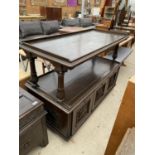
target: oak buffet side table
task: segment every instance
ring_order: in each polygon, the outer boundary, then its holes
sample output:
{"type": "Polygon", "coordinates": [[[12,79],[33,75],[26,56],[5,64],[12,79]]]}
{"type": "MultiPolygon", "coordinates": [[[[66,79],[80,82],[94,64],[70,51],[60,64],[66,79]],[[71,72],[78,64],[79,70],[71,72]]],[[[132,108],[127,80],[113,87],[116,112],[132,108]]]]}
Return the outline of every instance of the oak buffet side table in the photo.
{"type": "Polygon", "coordinates": [[[43,103],[33,96],[26,91],[24,89],[20,88],[19,93],[19,149],[20,155],[25,155],[33,148],[37,146],[46,146],[48,143],[47,130],[46,126],[45,117],[46,113],[43,107],[43,103]]]}

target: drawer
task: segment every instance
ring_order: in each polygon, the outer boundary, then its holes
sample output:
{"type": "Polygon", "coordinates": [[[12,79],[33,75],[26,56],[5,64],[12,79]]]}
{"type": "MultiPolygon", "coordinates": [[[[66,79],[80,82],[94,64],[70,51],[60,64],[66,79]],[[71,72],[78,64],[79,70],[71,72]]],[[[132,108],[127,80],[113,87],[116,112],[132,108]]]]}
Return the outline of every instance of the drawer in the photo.
{"type": "Polygon", "coordinates": [[[115,86],[118,74],[119,68],[117,71],[112,74],[109,78],[107,89],[107,92],[113,88],[115,86]]]}
{"type": "Polygon", "coordinates": [[[100,87],[96,90],[94,103],[93,104],[93,109],[97,107],[98,104],[102,101],[105,96],[106,92],[107,82],[106,81],[108,80],[104,81],[104,83],[102,83],[100,87]]]}
{"type": "Polygon", "coordinates": [[[28,153],[30,150],[36,146],[40,145],[42,137],[42,128],[41,121],[38,121],[38,122],[34,124],[27,129],[23,132],[20,135],[19,139],[19,143],[20,155],[24,155],[28,153]]]}
{"type": "Polygon", "coordinates": [[[23,116],[25,117],[20,118],[19,123],[19,128],[21,129],[29,123],[31,122],[41,115],[44,111],[44,110],[43,106],[40,106],[34,109],[30,112],[25,115],[23,116]]]}
{"type": "Polygon", "coordinates": [[[24,155],[28,153],[31,149],[37,146],[42,146],[42,144],[44,141],[48,143],[48,141],[47,134],[44,134],[48,132],[47,131],[45,125],[45,113],[43,113],[40,117],[29,124],[21,130],[20,129],[19,140],[19,149],[20,155],[24,155]]]}
{"type": "Polygon", "coordinates": [[[73,112],[72,128],[72,134],[74,134],[77,130],[85,121],[91,113],[92,104],[93,100],[93,95],[92,93],[89,97],[82,101],[82,102],[73,112]]]}

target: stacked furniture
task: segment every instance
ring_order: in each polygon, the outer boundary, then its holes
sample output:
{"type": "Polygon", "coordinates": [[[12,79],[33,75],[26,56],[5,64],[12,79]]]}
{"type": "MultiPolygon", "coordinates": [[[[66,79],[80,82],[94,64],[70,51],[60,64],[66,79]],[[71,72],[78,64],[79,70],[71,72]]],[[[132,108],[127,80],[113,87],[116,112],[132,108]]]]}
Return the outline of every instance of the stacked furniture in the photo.
{"type": "Polygon", "coordinates": [[[115,13],[115,7],[109,6],[105,6],[104,13],[103,17],[106,19],[112,20],[115,13]]]}
{"type": "Polygon", "coordinates": [[[40,99],[45,103],[45,108],[48,113],[46,118],[48,126],[53,130],[54,130],[68,140],[74,134],[92,113],[110,91],[115,86],[118,73],[123,59],[118,58],[118,62],[116,61],[119,50],[119,43],[126,39],[128,36],[121,33],[105,32],[92,29],[79,32],[62,34],[61,36],[53,36],[27,40],[20,42],[20,48],[24,49],[28,56],[30,61],[31,71],[31,77],[29,81],[25,85],[29,91],[40,99]],[[49,61],[54,65],[55,69],[52,71],[37,77],[35,62],[36,57],[40,57],[45,59],[49,61]],[[109,57],[105,59],[97,56],[101,53],[106,51],[111,49],[112,55],[112,61],[109,57]]]}
{"type": "Polygon", "coordinates": [[[43,107],[43,103],[39,100],[30,94],[26,91],[24,89],[20,88],[19,91],[19,151],[20,155],[25,155],[33,148],[37,146],[46,146],[48,143],[47,131],[45,117],[46,113],[43,107]]]}
{"type": "MultiPolygon", "coordinates": [[[[102,26],[101,27],[105,28],[110,29],[113,23],[113,19],[115,14],[115,7],[109,6],[105,6],[103,18],[102,22],[102,26]]],[[[100,26],[99,24],[98,26],[100,26]]]]}

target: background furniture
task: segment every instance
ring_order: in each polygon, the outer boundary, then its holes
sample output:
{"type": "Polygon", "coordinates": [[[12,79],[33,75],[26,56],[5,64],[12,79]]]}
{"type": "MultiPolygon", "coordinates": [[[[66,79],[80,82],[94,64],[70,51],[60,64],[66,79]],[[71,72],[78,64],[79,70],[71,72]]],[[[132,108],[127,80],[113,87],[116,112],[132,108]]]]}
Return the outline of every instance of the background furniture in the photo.
{"type": "Polygon", "coordinates": [[[46,18],[46,20],[60,20],[58,21],[62,20],[62,8],[54,7],[40,7],[40,12],[41,16],[45,16],[46,18]]]}
{"type": "Polygon", "coordinates": [[[111,133],[107,147],[104,155],[113,155],[115,154],[117,149],[121,142],[125,134],[129,127],[130,128],[131,128],[135,126],[135,77],[133,76],[128,82],[128,84],[123,97],[115,122],[111,133]]]}
{"type": "Polygon", "coordinates": [[[102,23],[98,25],[98,27],[102,27],[108,29],[110,29],[113,23],[113,17],[115,14],[115,7],[109,6],[105,6],[104,11],[103,18],[101,22],[102,23]]]}
{"type": "MultiPolygon", "coordinates": [[[[107,29],[111,29],[112,28],[114,24],[116,19],[116,15],[120,2],[121,1],[116,1],[114,6],[108,5],[107,7],[106,4],[102,11],[102,14],[101,14],[103,18],[101,22],[102,25],[99,25],[99,27],[102,27],[107,29]]],[[[112,4],[112,1],[111,2],[112,4]]]]}
{"type": "Polygon", "coordinates": [[[45,120],[46,111],[45,113],[43,106],[43,103],[33,96],[24,90],[25,89],[20,88],[19,91],[19,149],[20,155],[25,155],[33,148],[39,145],[42,146],[42,147],[47,145],[48,143],[47,130],[45,120]]]}
{"type": "Polygon", "coordinates": [[[58,31],[63,32],[70,33],[75,32],[84,31],[86,29],[81,27],[75,27],[77,26],[72,27],[66,26],[68,27],[64,27],[58,31]]]}
{"type": "Polygon", "coordinates": [[[115,7],[109,6],[105,6],[103,18],[106,19],[112,20],[113,18],[114,13],[115,15],[115,7]]]}

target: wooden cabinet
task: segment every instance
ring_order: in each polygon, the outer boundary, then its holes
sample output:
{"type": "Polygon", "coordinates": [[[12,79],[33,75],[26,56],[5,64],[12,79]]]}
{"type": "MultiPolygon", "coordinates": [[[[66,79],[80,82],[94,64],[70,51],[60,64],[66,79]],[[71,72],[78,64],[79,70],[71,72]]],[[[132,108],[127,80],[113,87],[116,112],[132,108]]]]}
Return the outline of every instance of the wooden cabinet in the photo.
{"type": "Polygon", "coordinates": [[[96,108],[103,100],[105,97],[111,90],[115,85],[120,66],[120,64],[112,61],[97,57],[93,60],[89,60],[82,64],[69,71],[65,75],[65,91],[66,99],[60,104],[55,97],[56,89],[56,73],[53,71],[43,75],[39,77],[39,82],[38,80],[39,88],[36,92],[29,83],[26,83],[26,87],[28,88],[31,93],[38,96],[41,100],[45,102],[45,108],[48,112],[47,117],[47,123],[50,128],[56,131],[66,139],[68,139],[76,133],[76,132],[92,113],[96,108]],[[43,92],[47,92],[46,95],[43,95],[43,92]]]}
{"type": "Polygon", "coordinates": [[[45,112],[42,104],[44,104],[23,89],[21,88],[20,87],[19,98],[19,149],[20,155],[26,155],[30,150],[36,146],[40,145],[41,146],[46,146],[48,143],[47,130],[45,120],[45,116],[46,112],[45,112]]]}
{"type": "Polygon", "coordinates": [[[62,8],[48,7],[40,7],[40,12],[41,16],[45,16],[47,20],[59,20],[59,22],[62,18],[62,8]]]}

